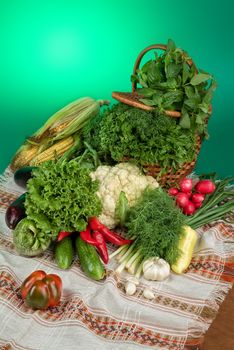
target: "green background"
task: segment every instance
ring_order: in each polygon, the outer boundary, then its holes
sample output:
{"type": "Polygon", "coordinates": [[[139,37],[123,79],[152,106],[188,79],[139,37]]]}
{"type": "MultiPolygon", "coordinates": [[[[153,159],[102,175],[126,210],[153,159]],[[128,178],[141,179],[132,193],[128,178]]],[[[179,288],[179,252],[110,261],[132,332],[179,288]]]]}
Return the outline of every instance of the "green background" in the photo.
{"type": "Polygon", "coordinates": [[[213,106],[213,114],[209,124],[210,140],[203,143],[196,169],[197,173],[216,171],[220,177],[234,174],[234,164],[233,160],[234,140],[233,133],[234,127],[233,104],[234,75],[233,2],[225,0],[221,1],[175,1],[171,0],[165,1],[129,1],[125,0],[111,1],[26,1],[9,0],[0,2],[0,168],[0,173],[5,169],[14,153],[26,137],[33,133],[54,112],[75,99],[86,95],[96,98],[111,99],[112,90],[125,91],[130,90],[130,77],[137,54],[145,47],[154,43],[166,43],[168,38],[172,38],[178,46],[187,51],[198,66],[214,75],[219,85],[215,95],[213,106]]]}

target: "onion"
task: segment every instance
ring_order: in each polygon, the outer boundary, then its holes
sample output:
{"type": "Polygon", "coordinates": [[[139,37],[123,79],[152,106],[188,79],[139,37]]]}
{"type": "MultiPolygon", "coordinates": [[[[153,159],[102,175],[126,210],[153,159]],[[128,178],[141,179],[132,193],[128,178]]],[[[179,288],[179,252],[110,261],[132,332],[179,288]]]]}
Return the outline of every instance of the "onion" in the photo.
{"type": "Polygon", "coordinates": [[[184,208],[186,205],[187,207],[188,201],[189,203],[189,198],[187,194],[182,192],[179,192],[176,197],[176,203],[179,207],[184,208]]]}
{"type": "Polygon", "coordinates": [[[186,215],[192,215],[195,211],[196,209],[194,203],[192,201],[188,201],[187,205],[183,208],[183,213],[186,215]]]}
{"type": "Polygon", "coordinates": [[[168,194],[171,196],[176,196],[179,192],[180,191],[176,188],[171,188],[168,190],[168,194]]]}
{"type": "Polygon", "coordinates": [[[207,194],[212,194],[210,193],[214,192],[215,188],[216,188],[215,183],[210,180],[202,180],[200,181],[196,184],[195,189],[198,193],[207,194]]]}
{"type": "Polygon", "coordinates": [[[191,192],[193,187],[193,184],[192,179],[188,178],[186,178],[181,181],[180,182],[179,186],[182,192],[191,192]]]}

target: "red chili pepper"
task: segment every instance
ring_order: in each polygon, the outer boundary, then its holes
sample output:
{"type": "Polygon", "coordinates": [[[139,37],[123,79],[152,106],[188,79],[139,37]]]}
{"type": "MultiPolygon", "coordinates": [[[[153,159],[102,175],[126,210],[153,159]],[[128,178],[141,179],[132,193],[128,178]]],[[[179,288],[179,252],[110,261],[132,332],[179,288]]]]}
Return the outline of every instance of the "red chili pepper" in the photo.
{"type": "Polygon", "coordinates": [[[91,234],[91,230],[89,226],[88,225],[85,231],[81,231],[80,234],[81,239],[86,242],[90,244],[96,246],[100,244],[95,240],[97,239],[92,238],[91,234]]]}
{"type": "Polygon", "coordinates": [[[21,295],[23,299],[25,299],[27,305],[35,309],[46,309],[51,306],[55,306],[59,303],[61,296],[62,282],[59,276],[54,274],[47,274],[41,270],[37,270],[30,274],[25,280],[22,284],[21,289],[21,295]]]}
{"type": "Polygon", "coordinates": [[[105,240],[102,234],[98,231],[94,231],[93,233],[93,237],[95,238],[97,243],[98,243],[97,247],[96,247],[101,257],[101,258],[105,264],[107,264],[109,260],[109,257],[107,248],[105,240]]]}
{"type": "Polygon", "coordinates": [[[57,239],[58,242],[62,240],[66,237],[71,235],[73,233],[71,232],[62,231],[60,232],[59,233],[57,239]]]}
{"type": "Polygon", "coordinates": [[[114,244],[119,246],[127,244],[132,243],[132,240],[125,239],[118,234],[109,230],[105,225],[101,224],[99,220],[95,217],[93,217],[89,219],[89,225],[92,230],[100,232],[104,237],[106,240],[114,244]]]}

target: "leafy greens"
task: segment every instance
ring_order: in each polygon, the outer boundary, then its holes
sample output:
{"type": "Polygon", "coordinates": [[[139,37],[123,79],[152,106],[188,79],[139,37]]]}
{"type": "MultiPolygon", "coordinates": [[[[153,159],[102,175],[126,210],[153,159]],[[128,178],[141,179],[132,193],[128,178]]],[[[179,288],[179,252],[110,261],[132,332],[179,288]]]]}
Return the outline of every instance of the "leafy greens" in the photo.
{"type": "Polygon", "coordinates": [[[191,59],[186,52],[181,49],[176,47],[175,43],[169,39],[166,50],[162,55],[155,53],[155,59],[148,61],[131,76],[132,81],[140,84],[141,88],[137,89],[138,93],[143,97],[139,100],[146,105],[156,107],[162,113],[166,110],[177,110],[181,112],[180,124],[182,128],[187,129],[191,128],[203,136],[208,136],[207,131],[207,121],[211,112],[210,107],[213,95],[217,85],[213,76],[199,69],[193,64],[191,66],[191,59]]]}
{"type": "Polygon", "coordinates": [[[96,149],[101,160],[120,162],[127,158],[139,165],[150,164],[157,164],[161,166],[163,174],[171,167],[176,171],[184,162],[192,161],[195,157],[196,140],[193,130],[184,130],[176,122],[175,118],[168,117],[164,115],[158,115],[153,112],[149,112],[123,104],[117,104],[105,111],[102,117],[92,121],[92,127],[88,126],[84,131],[84,138],[96,149]]]}
{"type": "Polygon", "coordinates": [[[185,222],[185,217],[179,208],[175,206],[173,199],[164,191],[160,188],[152,190],[146,190],[143,194],[139,202],[133,207],[129,209],[127,220],[125,224],[127,228],[126,236],[130,238],[134,237],[137,251],[139,250],[144,259],[152,257],[161,257],[171,264],[175,262],[179,256],[180,252],[178,246],[179,239],[183,233],[182,227],[185,222]]]}
{"type": "Polygon", "coordinates": [[[50,228],[50,232],[52,239],[56,239],[57,235],[59,231],[66,231],[70,232],[77,231],[81,231],[85,229],[87,225],[88,218],[92,216],[98,216],[101,212],[101,203],[96,194],[98,187],[98,182],[94,182],[89,175],[89,170],[80,166],[76,160],[66,161],[62,161],[49,161],[44,163],[33,171],[33,177],[28,181],[27,188],[28,192],[26,196],[25,206],[26,210],[27,218],[36,222],[38,226],[42,226],[46,224],[44,218],[49,222],[50,228]]]}

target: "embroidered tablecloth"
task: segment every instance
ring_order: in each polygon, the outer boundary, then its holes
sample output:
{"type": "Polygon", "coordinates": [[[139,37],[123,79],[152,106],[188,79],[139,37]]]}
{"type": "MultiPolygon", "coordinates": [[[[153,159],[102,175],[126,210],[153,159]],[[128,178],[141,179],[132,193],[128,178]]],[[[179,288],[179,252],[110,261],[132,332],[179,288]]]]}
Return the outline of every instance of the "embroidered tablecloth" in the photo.
{"type": "Polygon", "coordinates": [[[112,261],[107,267],[106,279],[99,281],[94,281],[86,277],[79,267],[78,259],[75,259],[71,268],[65,271],[58,268],[55,264],[52,251],[48,250],[43,255],[32,258],[23,257],[18,255],[12,243],[12,235],[5,223],[5,212],[10,203],[24,192],[13,182],[13,175],[8,167],[2,176],[0,182],[0,348],[5,350],[12,349],[37,350],[53,349],[60,350],[86,349],[99,350],[133,350],[144,349],[179,350],[185,349],[192,350],[198,349],[205,333],[218,311],[220,305],[231,287],[234,280],[234,227],[229,223],[219,221],[197,230],[199,237],[192,261],[186,273],[182,275],[171,274],[167,281],[151,283],[155,296],[154,300],[146,300],[143,296],[143,290],[148,281],[142,280],[135,295],[127,296],[124,291],[125,276],[117,277],[114,271],[116,262],[112,261]],[[56,307],[43,311],[35,311],[27,307],[20,297],[19,288],[24,279],[33,271],[39,269],[60,275],[63,281],[63,293],[61,303],[56,307]]]}

